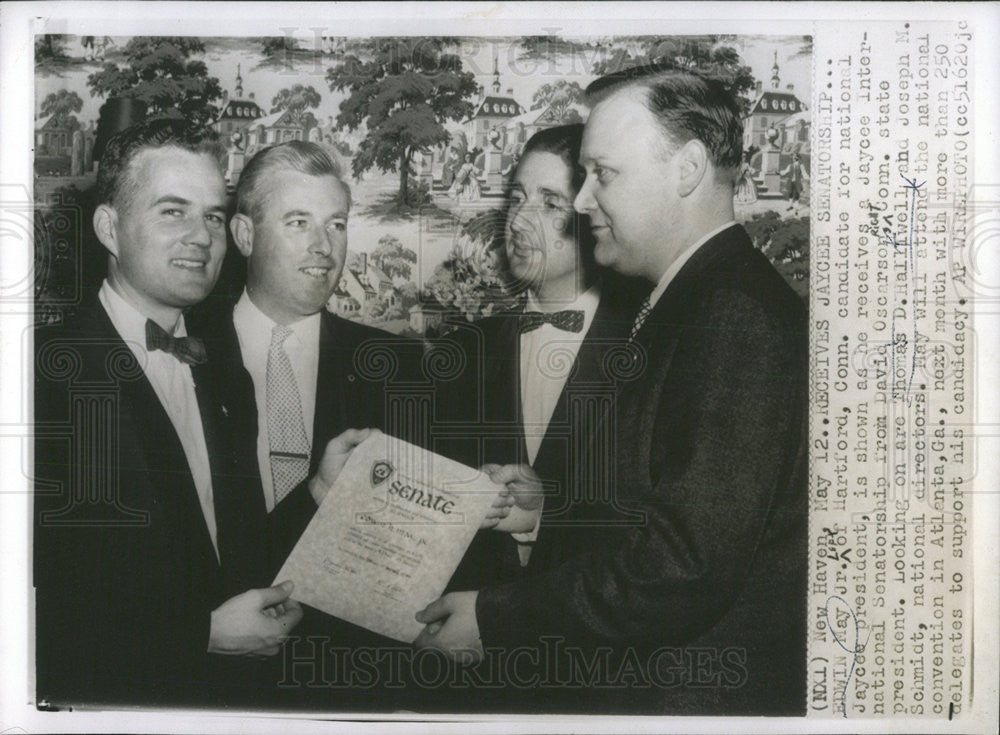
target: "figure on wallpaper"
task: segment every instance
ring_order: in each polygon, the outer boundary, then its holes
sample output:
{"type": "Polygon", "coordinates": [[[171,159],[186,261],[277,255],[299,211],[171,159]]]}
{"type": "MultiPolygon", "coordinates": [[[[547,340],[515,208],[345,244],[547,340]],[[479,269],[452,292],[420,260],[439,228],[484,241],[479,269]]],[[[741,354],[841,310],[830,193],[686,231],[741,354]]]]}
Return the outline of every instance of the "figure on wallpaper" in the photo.
{"type": "Polygon", "coordinates": [[[758,199],[758,193],[756,185],[753,178],[754,173],[750,163],[751,152],[746,150],[735,190],[735,201],[744,204],[748,204],[755,203],[758,199]]]}
{"type": "Polygon", "coordinates": [[[470,202],[479,201],[481,197],[481,189],[478,177],[478,171],[475,166],[473,152],[468,152],[465,157],[465,162],[456,174],[453,182],[449,190],[449,196],[457,201],[470,202]]]}

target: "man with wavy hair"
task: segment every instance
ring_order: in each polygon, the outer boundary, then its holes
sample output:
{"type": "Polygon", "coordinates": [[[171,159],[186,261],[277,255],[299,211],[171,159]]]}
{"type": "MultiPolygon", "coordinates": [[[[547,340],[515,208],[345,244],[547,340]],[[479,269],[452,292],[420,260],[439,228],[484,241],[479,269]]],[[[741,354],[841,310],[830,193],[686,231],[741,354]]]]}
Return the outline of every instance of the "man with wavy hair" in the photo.
{"type": "Polygon", "coordinates": [[[417,643],[461,656],[534,649],[545,664],[531,688],[576,687],[581,696],[570,706],[578,709],[676,714],[804,714],[806,681],[807,481],[808,332],[805,306],[734,220],[733,187],[740,168],[742,132],[738,105],[723,85],[690,74],[636,67],[595,81],[586,92],[592,108],[585,129],[580,157],[588,175],[574,202],[576,211],[589,215],[597,263],[645,280],[654,287],[629,330],[636,370],[623,372],[610,415],[616,427],[619,447],[605,493],[629,522],[596,519],[585,548],[555,567],[477,591],[446,594],[417,617],[429,625],[417,643]]]}

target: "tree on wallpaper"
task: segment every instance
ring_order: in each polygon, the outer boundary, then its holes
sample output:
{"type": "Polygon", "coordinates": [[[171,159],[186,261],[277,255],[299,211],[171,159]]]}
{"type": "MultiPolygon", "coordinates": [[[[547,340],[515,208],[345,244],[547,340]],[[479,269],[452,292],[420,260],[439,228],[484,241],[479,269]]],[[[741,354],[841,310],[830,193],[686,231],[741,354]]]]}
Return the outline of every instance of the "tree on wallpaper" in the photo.
{"type": "Polygon", "coordinates": [[[66,123],[69,127],[78,128],[79,122],[73,113],[79,113],[83,107],[83,101],[76,92],[63,89],[56,92],[48,94],[41,103],[40,111],[43,116],[53,115],[66,123]]]}
{"type": "Polygon", "coordinates": [[[709,78],[721,81],[738,99],[748,113],[756,80],[750,67],[746,65],[736,48],[726,44],[726,37],[711,35],[695,36],[663,36],[621,37],[616,39],[595,62],[592,70],[594,74],[602,75],[641,65],[660,65],[680,71],[695,72],[709,78]]]}
{"type": "Polygon", "coordinates": [[[316,118],[310,110],[316,109],[321,104],[321,95],[311,86],[305,86],[301,84],[296,84],[289,88],[282,88],[272,100],[270,112],[274,113],[287,109],[301,121],[307,127],[314,127],[317,123],[316,118]]]}
{"type": "Polygon", "coordinates": [[[373,168],[383,172],[395,171],[399,174],[398,205],[406,207],[414,155],[448,142],[449,136],[444,123],[466,119],[473,111],[472,99],[478,89],[474,75],[464,70],[461,58],[453,52],[456,41],[444,38],[374,38],[345,54],[326,74],[330,90],[349,91],[349,96],[341,103],[337,124],[352,131],[364,126],[367,131],[352,162],[353,173],[356,177],[373,168]]]}
{"type": "Polygon", "coordinates": [[[372,260],[378,268],[390,278],[396,278],[409,279],[412,271],[412,266],[416,264],[418,259],[416,252],[404,246],[399,239],[391,235],[385,235],[380,238],[377,246],[371,255],[372,260]]]}
{"type": "Polygon", "coordinates": [[[573,109],[572,105],[582,103],[583,97],[583,89],[578,82],[561,79],[554,82],[541,85],[535,92],[532,99],[531,109],[536,110],[546,108],[550,108],[554,118],[568,122],[567,113],[573,109]]]}
{"type": "Polygon", "coordinates": [[[215,103],[222,98],[222,91],[217,78],[210,76],[204,61],[189,58],[204,51],[204,44],[198,38],[172,37],[135,37],[128,42],[123,50],[124,62],[121,66],[115,63],[105,63],[102,69],[89,75],[88,82],[92,95],[107,97],[122,97],[136,99],[146,103],[149,118],[163,117],[182,118],[197,126],[205,126],[218,116],[219,110],[215,103]]]}

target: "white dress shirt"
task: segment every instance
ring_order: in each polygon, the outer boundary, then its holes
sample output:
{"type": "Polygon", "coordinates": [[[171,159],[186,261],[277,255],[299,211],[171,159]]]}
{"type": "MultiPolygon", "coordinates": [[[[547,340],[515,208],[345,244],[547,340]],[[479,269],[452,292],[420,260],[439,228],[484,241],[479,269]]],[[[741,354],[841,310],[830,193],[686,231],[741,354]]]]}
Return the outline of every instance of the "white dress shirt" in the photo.
{"type": "MultiPolygon", "coordinates": [[[[234,309],[233,320],[238,337],[244,366],[250,374],[253,382],[258,416],[257,454],[266,505],[269,512],[274,508],[274,492],[271,468],[267,408],[267,364],[273,329],[276,323],[256,306],[245,290],[234,309]]],[[[308,443],[312,444],[319,356],[320,312],[288,325],[292,332],[283,345],[291,363],[301,401],[302,414],[308,443]]]]}
{"type": "Polygon", "coordinates": [[[572,369],[581,345],[592,323],[600,298],[599,286],[594,286],[579,296],[571,304],[561,303],[555,308],[541,306],[529,291],[525,311],[552,312],[566,310],[584,311],[583,329],[578,333],[562,330],[548,323],[520,335],[521,398],[523,422],[529,462],[533,464],[568,376],[572,369]]]}
{"type": "MultiPolygon", "coordinates": [[[[600,289],[596,284],[570,303],[546,308],[539,304],[532,293],[528,293],[526,311],[549,312],[567,310],[579,310],[584,312],[583,328],[578,333],[562,330],[547,323],[538,328],[520,335],[520,385],[523,427],[530,464],[534,464],[552,416],[575,362],[582,343],[593,321],[600,299],[600,289]]],[[[518,543],[518,553],[522,566],[527,563],[531,550],[530,544],[536,539],[541,515],[539,509],[534,529],[528,532],[511,534],[518,543]]]]}
{"type": "Polygon", "coordinates": [[[684,251],[674,260],[661,277],[649,297],[650,308],[654,307],[670,283],[696,251],[709,240],[723,231],[737,223],[732,220],[706,234],[684,251]]]}
{"type": "MultiPolygon", "coordinates": [[[[167,414],[179,438],[192,475],[205,521],[218,557],[217,532],[209,455],[190,366],[162,350],[146,351],[146,317],[114,290],[106,279],[99,290],[99,300],[119,334],[133,353],[167,414]]],[[[172,336],[186,337],[185,321],[181,315],[172,336]]]]}

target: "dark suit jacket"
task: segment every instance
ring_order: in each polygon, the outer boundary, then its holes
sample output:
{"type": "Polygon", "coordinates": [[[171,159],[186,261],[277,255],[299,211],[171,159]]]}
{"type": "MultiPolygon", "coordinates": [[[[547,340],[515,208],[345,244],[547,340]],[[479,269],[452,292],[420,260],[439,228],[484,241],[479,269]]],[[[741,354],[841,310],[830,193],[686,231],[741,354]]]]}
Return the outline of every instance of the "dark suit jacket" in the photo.
{"type": "MultiPolygon", "coordinates": [[[[315,473],[328,441],[347,429],[372,427],[415,443],[428,445],[432,384],[422,376],[423,344],[325,312],[321,314],[318,369],[310,476],[315,473]]],[[[354,674],[353,663],[335,663],[335,656],[343,656],[343,648],[354,651],[363,647],[374,651],[402,645],[305,605],[305,616],[273,664],[271,680],[280,682],[270,703],[278,707],[305,707],[332,710],[371,710],[407,708],[408,703],[379,686],[360,691],[344,687],[354,674]]],[[[244,372],[238,338],[232,319],[233,301],[212,298],[197,308],[189,319],[190,329],[226,356],[233,372],[244,372]]],[[[275,524],[282,532],[270,534],[273,544],[268,555],[268,583],[273,580],[317,508],[310,495],[295,490],[268,515],[280,514],[285,518],[275,524]]],[[[252,389],[244,398],[242,412],[253,416],[254,447],[256,442],[257,410],[252,389]]],[[[374,677],[380,686],[390,680],[392,672],[381,672],[374,677]]],[[[367,681],[373,674],[367,669],[360,675],[367,681]]]]}
{"type": "MultiPolygon", "coordinates": [[[[516,545],[509,534],[487,531],[478,533],[449,585],[449,589],[475,589],[543,569],[571,553],[573,544],[585,537],[571,530],[585,523],[595,499],[586,489],[596,487],[608,469],[599,463],[612,455],[615,438],[607,433],[605,423],[599,418],[615,395],[614,362],[621,356],[638,304],[648,288],[607,274],[600,302],[554,409],[533,465],[545,485],[544,521],[525,568],[521,568],[516,545]]],[[[484,463],[529,464],[522,413],[519,310],[488,318],[461,328],[453,337],[465,359],[464,368],[455,379],[442,382],[438,391],[438,427],[444,435],[436,442],[440,452],[476,468],[484,463]]]]}
{"type": "MultiPolygon", "coordinates": [[[[617,687],[591,687],[573,706],[680,714],[802,714],[805,710],[805,637],[807,485],[807,325],[805,307],[739,226],[713,237],[692,256],[663,294],[638,336],[635,361],[620,364],[618,397],[604,421],[618,439],[613,472],[607,479],[605,521],[581,533],[586,541],[543,572],[479,591],[476,614],[485,646],[539,646],[540,636],[556,636],[564,647],[577,647],[577,662],[592,663],[606,645],[627,668],[617,687]]],[[[580,681],[583,671],[564,656],[562,676],[580,681]]],[[[613,685],[618,670],[613,663],[607,671],[613,685]]]]}
{"type": "MultiPolygon", "coordinates": [[[[426,445],[433,387],[422,375],[423,348],[420,343],[322,311],[321,316],[318,368],[311,457],[309,476],[315,474],[328,442],[346,429],[371,427],[413,442],[426,445]]],[[[224,358],[232,373],[244,373],[239,341],[232,319],[233,302],[214,298],[196,308],[188,317],[189,332],[200,336],[224,358]]],[[[292,494],[281,502],[287,516],[297,518],[301,533],[317,508],[308,494],[292,494]]],[[[298,539],[298,534],[285,532],[280,535],[286,547],[273,549],[273,574],[277,572],[298,539]]],[[[251,383],[248,402],[245,395],[241,411],[253,416],[252,427],[256,443],[257,410],[251,383]]]]}
{"type": "Polygon", "coordinates": [[[249,374],[219,370],[224,360],[210,348],[210,363],[192,368],[210,460],[220,556],[217,560],[182,445],[148,379],[96,299],[64,325],[36,330],[34,583],[36,588],[37,700],[60,703],[183,703],[236,701],[256,684],[257,667],[246,660],[207,654],[211,611],[234,594],[269,584],[262,555],[277,542],[284,516],[266,519],[254,452],[256,417],[246,412],[249,374]]]}

